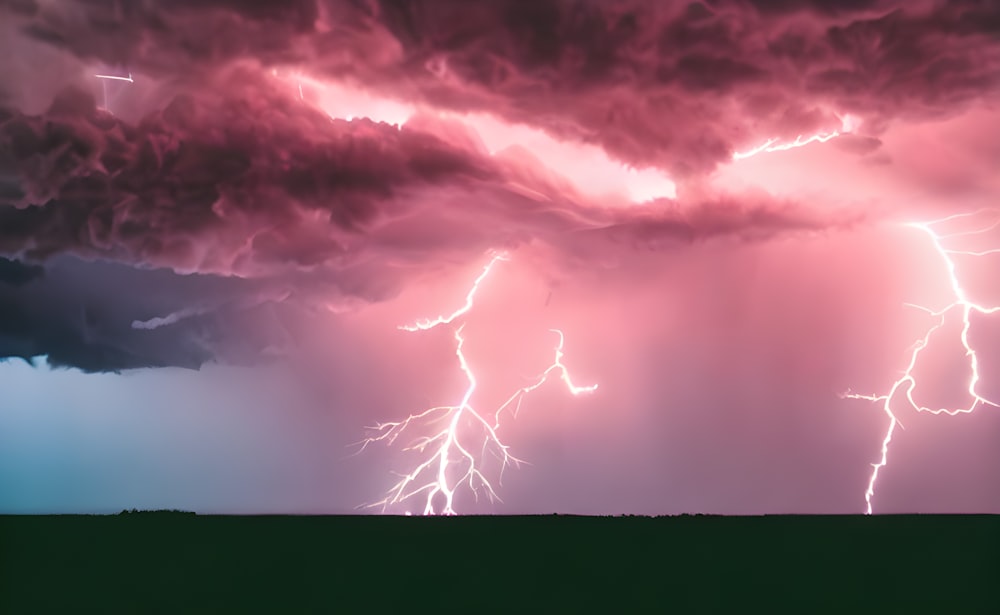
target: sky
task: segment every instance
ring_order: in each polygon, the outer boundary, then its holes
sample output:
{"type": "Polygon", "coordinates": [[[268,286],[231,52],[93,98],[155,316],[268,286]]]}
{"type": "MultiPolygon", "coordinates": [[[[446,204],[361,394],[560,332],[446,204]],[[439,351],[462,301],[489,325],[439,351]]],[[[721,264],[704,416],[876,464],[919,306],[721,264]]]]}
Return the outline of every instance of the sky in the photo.
{"type": "Polygon", "coordinates": [[[1000,174],[1000,5],[986,0],[716,0],[690,3],[643,0],[423,0],[0,0],[0,513],[92,512],[168,508],[210,513],[573,514],[1000,513],[1000,174]]]}

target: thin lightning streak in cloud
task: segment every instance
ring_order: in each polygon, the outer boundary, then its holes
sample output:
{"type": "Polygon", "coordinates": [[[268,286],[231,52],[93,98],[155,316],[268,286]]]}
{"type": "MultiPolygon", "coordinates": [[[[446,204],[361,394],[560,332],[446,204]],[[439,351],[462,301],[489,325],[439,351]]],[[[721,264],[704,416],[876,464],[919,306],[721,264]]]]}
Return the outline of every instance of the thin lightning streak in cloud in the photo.
{"type": "Polygon", "coordinates": [[[126,77],[111,75],[96,74],[95,77],[101,79],[112,80],[125,81],[131,83],[135,83],[130,72],[126,77]]]}
{"type": "Polygon", "coordinates": [[[950,234],[938,234],[933,227],[942,223],[970,217],[982,212],[967,213],[922,223],[911,223],[906,226],[920,230],[928,235],[936,252],[944,262],[954,300],[942,309],[934,310],[918,305],[906,304],[925,312],[935,320],[922,339],[918,340],[912,348],[906,369],[884,395],[864,395],[847,392],[844,397],[881,403],[883,411],[890,420],[881,445],[879,461],[874,464],[865,493],[866,509],[867,514],[872,514],[874,497],[880,471],[887,466],[889,449],[897,425],[901,425],[897,413],[896,402],[902,403],[902,407],[916,411],[953,416],[962,413],[970,413],[984,405],[999,407],[997,403],[979,394],[977,387],[981,377],[979,358],[970,341],[971,315],[975,313],[990,315],[1000,311],[1000,306],[984,306],[969,300],[956,271],[955,255],[978,256],[1000,253],[1000,248],[980,251],[957,250],[947,247],[943,241],[950,238],[984,233],[999,227],[1000,219],[987,226],[968,231],[950,234]],[[944,326],[947,316],[953,313],[960,314],[962,325],[960,339],[969,361],[970,376],[967,388],[970,399],[968,406],[961,408],[933,408],[920,404],[914,397],[917,380],[914,373],[922,352],[930,345],[933,334],[944,326]],[[900,392],[905,401],[898,400],[900,392]]]}
{"type": "Polygon", "coordinates": [[[783,151],[804,146],[814,142],[825,142],[842,135],[839,131],[817,134],[804,139],[800,134],[793,142],[789,143],[774,145],[778,140],[776,139],[770,139],[762,145],[750,150],[746,152],[737,152],[733,154],[733,160],[740,160],[748,158],[761,153],[767,153],[779,151],[783,151]]]}
{"type": "MultiPolygon", "coordinates": [[[[370,443],[381,442],[390,445],[407,429],[413,430],[418,423],[426,424],[445,423],[436,433],[418,438],[403,450],[424,453],[430,448],[431,454],[407,473],[400,475],[400,480],[390,488],[385,498],[366,507],[381,507],[382,511],[420,494],[424,496],[424,515],[436,514],[435,499],[440,493],[444,499],[440,514],[449,515],[457,514],[454,501],[457,490],[465,484],[477,500],[481,489],[492,502],[501,501],[493,485],[483,472],[483,460],[490,451],[500,460],[498,485],[507,466],[526,462],[512,455],[497,433],[503,411],[511,409],[515,418],[524,396],[542,386],[555,373],[574,396],[595,391],[598,385],[578,386],[573,383],[563,360],[564,335],[561,330],[551,329],[558,337],[554,359],[533,384],[519,389],[493,413],[492,422],[488,420],[470,404],[477,387],[477,378],[464,353],[465,337],[463,324],[455,330],[456,356],[468,383],[459,404],[433,407],[399,421],[380,423],[369,428],[375,433],[361,442],[360,453],[370,443]],[[470,452],[469,440],[475,439],[475,434],[483,439],[477,455],[470,452]],[[475,433],[470,436],[463,428],[470,425],[475,433]]],[[[476,292],[497,262],[507,258],[503,254],[494,256],[474,282],[462,307],[449,314],[411,326],[398,327],[409,332],[421,331],[451,323],[472,309],[476,292]]]]}
{"type": "Polygon", "coordinates": [[[769,153],[788,150],[805,146],[815,142],[824,143],[838,137],[851,132],[853,128],[853,121],[850,116],[844,116],[841,128],[828,133],[819,133],[806,137],[798,135],[794,141],[789,143],[779,143],[779,139],[775,138],[769,139],[761,145],[744,152],[734,152],[732,156],[734,161],[746,159],[762,153],[769,153]]]}

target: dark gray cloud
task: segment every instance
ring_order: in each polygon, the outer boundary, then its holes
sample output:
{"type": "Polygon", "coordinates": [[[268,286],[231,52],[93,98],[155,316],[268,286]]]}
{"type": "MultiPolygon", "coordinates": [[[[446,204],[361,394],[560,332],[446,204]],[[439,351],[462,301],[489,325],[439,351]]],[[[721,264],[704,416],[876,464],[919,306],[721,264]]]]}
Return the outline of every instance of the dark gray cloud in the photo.
{"type": "Polygon", "coordinates": [[[38,265],[27,265],[18,261],[4,258],[0,258],[0,284],[16,287],[21,286],[44,275],[44,268],[38,265]]]}
{"type": "Polygon", "coordinates": [[[500,170],[484,158],[477,159],[431,135],[367,121],[334,121],[290,98],[278,98],[265,87],[247,88],[247,74],[236,75],[222,97],[181,95],[132,126],[99,109],[84,92],[69,89],[57,98],[47,114],[35,118],[7,109],[0,117],[0,162],[5,178],[0,214],[0,249],[32,259],[70,250],[87,257],[99,256],[184,269],[231,272],[242,268],[253,272],[253,264],[237,265],[242,253],[253,262],[288,261],[307,267],[329,260],[346,250],[343,245],[383,217],[403,215],[409,205],[398,197],[403,191],[438,186],[454,189],[500,178],[500,170]],[[234,91],[240,78],[242,91],[234,91]]]}
{"type": "Polygon", "coordinates": [[[0,273],[0,357],[18,357],[28,360],[44,355],[52,366],[78,368],[85,371],[116,371],[135,368],[173,366],[195,368],[224,354],[260,359],[267,345],[278,339],[276,330],[260,331],[261,315],[253,310],[266,304],[261,288],[239,279],[198,275],[184,276],[165,270],[150,271],[113,263],[88,263],[66,256],[55,258],[44,267],[3,260],[0,273]],[[185,317],[155,327],[135,325],[180,313],[189,310],[185,317]],[[234,346],[237,341],[254,347],[250,353],[234,346]],[[247,297],[261,296],[259,305],[246,304],[247,297]],[[191,307],[202,307],[202,314],[191,307]]]}

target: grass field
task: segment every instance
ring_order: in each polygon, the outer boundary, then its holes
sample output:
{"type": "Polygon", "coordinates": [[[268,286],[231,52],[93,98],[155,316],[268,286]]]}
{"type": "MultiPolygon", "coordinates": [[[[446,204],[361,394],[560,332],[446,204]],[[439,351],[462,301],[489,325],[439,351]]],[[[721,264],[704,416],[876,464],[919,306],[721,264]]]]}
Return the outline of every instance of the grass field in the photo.
{"type": "Polygon", "coordinates": [[[106,516],[0,516],[0,613],[374,612],[533,613],[591,612],[610,613],[778,612],[815,613],[825,612],[1000,613],[1000,516],[600,517],[548,516],[523,517],[219,516],[151,512],[106,516]]]}

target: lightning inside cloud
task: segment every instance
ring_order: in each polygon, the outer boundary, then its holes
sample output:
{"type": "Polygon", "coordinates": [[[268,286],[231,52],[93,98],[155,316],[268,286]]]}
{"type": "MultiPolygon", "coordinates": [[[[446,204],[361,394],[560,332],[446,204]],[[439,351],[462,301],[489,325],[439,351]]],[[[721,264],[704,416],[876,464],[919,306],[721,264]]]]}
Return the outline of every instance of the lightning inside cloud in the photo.
{"type": "Polygon", "coordinates": [[[778,138],[772,137],[759,146],[743,152],[734,152],[732,157],[734,161],[750,158],[759,154],[790,150],[808,145],[812,143],[824,143],[840,136],[851,133],[854,126],[854,122],[850,115],[845,115],[842,119],[842,125],[840,129],[829,132],[821,132],[806,136],[800,134],[793,141],[785,143],[778,138]]]}

